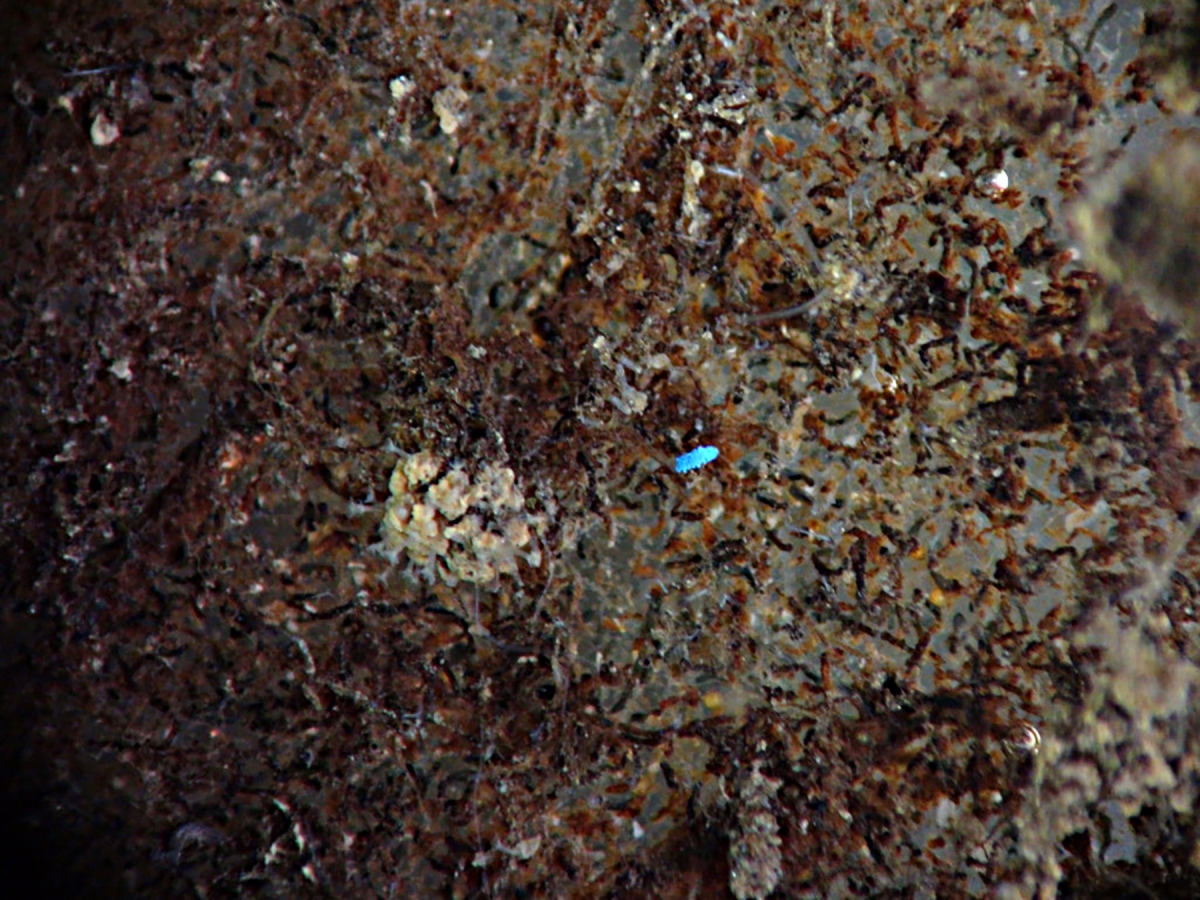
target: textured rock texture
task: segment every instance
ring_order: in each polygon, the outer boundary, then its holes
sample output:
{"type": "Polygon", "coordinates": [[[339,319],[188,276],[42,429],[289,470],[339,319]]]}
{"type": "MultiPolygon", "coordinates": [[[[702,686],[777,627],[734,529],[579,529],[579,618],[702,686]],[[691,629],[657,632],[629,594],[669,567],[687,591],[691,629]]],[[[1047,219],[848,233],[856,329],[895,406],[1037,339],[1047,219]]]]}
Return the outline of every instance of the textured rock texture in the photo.
{"type": "Polygon", "coordinates": [[[6,14],[0,106],[0,290],[3,765],[2,851],[42,897],[1195,897],[1200,895],[1197,524],[1200,520],[1200,358],[1194,338],[1197,259],[1196,4],[861,2],[554,2],[47,4],[6,14]],[[720,449],[710,465],[678,475],[674,458],[700,444],[720,449]]]}

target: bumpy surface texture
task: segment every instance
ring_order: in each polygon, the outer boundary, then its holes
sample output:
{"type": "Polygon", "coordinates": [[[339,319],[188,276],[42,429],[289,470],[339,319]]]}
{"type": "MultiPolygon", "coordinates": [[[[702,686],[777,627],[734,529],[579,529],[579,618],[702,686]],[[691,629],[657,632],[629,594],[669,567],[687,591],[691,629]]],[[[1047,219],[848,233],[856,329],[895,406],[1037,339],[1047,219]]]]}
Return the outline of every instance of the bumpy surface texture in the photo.
{"type": "Polygon", "coordinates": [[[862,2],[469,2],[50,4],[14,13],[3,40],[0,295],[3,444],[3,851],[45,896],[364,897],[1159,897],[1200,896],[1200,557],[1200,353],[1195,342],[1198,259],[1197,4],[862,2]],[[680,476],[676,457],[711,444],[721,459],[680,476]]]}

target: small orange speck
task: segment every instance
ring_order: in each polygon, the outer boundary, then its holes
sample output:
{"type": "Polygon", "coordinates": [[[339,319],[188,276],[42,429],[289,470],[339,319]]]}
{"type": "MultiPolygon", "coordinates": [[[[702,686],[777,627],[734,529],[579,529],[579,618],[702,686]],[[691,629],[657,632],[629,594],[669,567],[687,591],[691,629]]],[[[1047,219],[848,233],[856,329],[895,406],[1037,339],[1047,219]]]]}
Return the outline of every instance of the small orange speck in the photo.
{"type": "Polygon", "coordinates": [[[710,711],[716,713],[721,711],[724,706],[723,696],[718,691],[710,691],[704,695],[702,701],[704,706],[710,711]]]}
{"type": "Polygon", "coordinates": [[[934,588],[931,592],[929,598],[930,603],[940,609],[946,602],[947,598],[945,592],[938,588],[934,588]]]}
{"type": "Polygon", "coordinates": [[[245,456],[241,449],[232,440],[223,447],[219,458],[218,465],[220,469],[226,471],[238,469],[242,466],[245,461],[245,456]]]}
{"type": "Polygon", "coordinates": [[[780,159],[785,158],[795,152],[796,147],[796,143],[788,138],[777,135],[767,130],[767,135],[770,141],[775,154],[780,159]]]}

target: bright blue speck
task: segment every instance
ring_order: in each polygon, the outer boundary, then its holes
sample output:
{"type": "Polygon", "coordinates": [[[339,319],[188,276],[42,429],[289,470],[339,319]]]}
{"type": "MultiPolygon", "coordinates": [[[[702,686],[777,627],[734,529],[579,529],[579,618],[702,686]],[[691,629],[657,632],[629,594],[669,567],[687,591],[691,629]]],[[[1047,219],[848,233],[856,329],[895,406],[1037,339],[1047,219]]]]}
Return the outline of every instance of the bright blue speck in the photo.
{"type": "Polygon", "coordinates": [[[684,473],[700,467],[714,461],[719,455],[719,451],[715,446],[704,445],[696,448],[676,458],[675,463],[675,472],[684,473]]]}

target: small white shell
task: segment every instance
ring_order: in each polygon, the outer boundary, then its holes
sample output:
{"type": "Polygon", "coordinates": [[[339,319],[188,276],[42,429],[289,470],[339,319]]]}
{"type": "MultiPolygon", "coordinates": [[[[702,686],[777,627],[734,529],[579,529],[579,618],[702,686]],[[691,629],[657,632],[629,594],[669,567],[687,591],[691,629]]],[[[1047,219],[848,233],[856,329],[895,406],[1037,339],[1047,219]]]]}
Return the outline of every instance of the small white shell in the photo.
{"type": "Polygon", "coordinates": [[[1030,722],[1021,721],[1004,741],[1004,748],[1010,755],[1031,757],[1037,755],[1041,748],[1042,739],[1039,732],[1030,722]]]}

